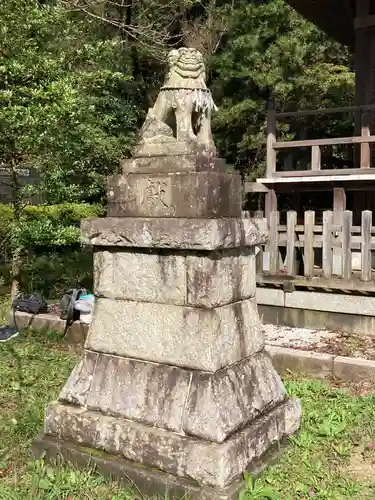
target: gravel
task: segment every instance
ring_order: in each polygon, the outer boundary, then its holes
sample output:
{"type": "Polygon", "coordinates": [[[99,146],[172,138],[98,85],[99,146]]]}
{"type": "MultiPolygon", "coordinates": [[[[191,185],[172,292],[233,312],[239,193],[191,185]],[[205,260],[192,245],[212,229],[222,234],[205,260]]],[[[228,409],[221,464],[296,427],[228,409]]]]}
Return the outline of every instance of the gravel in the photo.
{"type": "Polygon", "coordinates": [[[295,328],[279,325],[265,324],[263,326],[267,344],[276,346],[294,348],[309,348],[307,347],[315,348],[325,346],[329,340],[336,338],[339,334],[334,332],[322,329],[322,330],[303,328],[295,328]]]}

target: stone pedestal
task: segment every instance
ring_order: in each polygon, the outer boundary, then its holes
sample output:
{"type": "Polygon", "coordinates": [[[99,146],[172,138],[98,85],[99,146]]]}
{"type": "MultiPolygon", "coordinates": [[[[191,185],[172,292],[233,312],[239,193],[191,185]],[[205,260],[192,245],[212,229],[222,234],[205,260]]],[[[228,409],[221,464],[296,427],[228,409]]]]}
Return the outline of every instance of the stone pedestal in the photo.
{"type": "Polygon", "coordinates": [[[264,339],[256,303],[255,245],[264,242],[267,235],[265,220],[241,219],[241,194],[239,176],[221,171],[185,172],[177,173],[125,173],[109,182],[109,196],[115,200],[110,211],[120,216],[85,221],[81,227],[87,243],[94,245],[95,286],[99,295],[82,359],[75,368],[56,402],[47,407],[45,417],[45,436],[35,442],[36,454],[46,450],[49,456],[60,454],[79,463],[90,457],[102,470],[131,478],[142,491],[187,492],[194,498],[230,499],[236,497],[243,471],[257,467],[265,454],[298,429],[300,420],[300,404],[286,395],[284,387],[264,349],[264,339]],[[164,192],[155,187],[162,177],[168,185],[164,192]],[[218,213],[225,213],[232,217],[218,218],[218,213]],[[211,190],[210,199],[203,196],[211,190]]]}

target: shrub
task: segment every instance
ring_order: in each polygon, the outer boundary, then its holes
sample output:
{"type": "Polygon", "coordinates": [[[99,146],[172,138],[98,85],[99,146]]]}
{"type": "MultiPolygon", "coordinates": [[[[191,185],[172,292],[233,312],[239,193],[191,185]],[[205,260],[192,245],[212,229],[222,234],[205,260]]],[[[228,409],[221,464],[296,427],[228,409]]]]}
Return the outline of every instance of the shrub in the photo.
{"type": "Polygon", "coordinates": [[[47,299],[53,299],[60,298],[66,289],[80,285],[92,290],[93,258],[92,249],[88,247],[80,249],[65,249],[61,252],[52,251],[34,255],[23,267],[20,276],[20,289],[27,293],[32,293],[36,292],[40,293],[47,299]]]}
{"type": "Polygon", "coordinates": [[[9,285],[11,280],[10,265],[12,248],[21,247],[25,250],[23,254],[23,263],[19,277],[20,285],[20,290],[29,293],[38,292],[48,299],[59,298],[65,289],[81,284],[92,290],[92,251],[89,247],[81,249],[79,224],[82,219],[86,218],[104,216],[105,209],[101,205],[78,204],[69,203],[57,205],[28,206],[23,209],[21,220],[15,221],[12,205],[0,205],[0,273],[2,284],[9,285]]]}
{"type": "Polygon", "coordinates": [[[21,246],[29,251],[34,251],[39,248],[48,249],[56,249],[56,247],[71,246],[78,245],[80,241],[79,223],[83,218],[98,217],[104,215],[105,209],[100,205],[78,204],[66,203],[68,204],[52,205],[28,206],[23,209],[21,220],[16,221],[14,218],[14,213],[11,205],[0,205],[0,263],[8,261],[12,246],[21,246]]]}

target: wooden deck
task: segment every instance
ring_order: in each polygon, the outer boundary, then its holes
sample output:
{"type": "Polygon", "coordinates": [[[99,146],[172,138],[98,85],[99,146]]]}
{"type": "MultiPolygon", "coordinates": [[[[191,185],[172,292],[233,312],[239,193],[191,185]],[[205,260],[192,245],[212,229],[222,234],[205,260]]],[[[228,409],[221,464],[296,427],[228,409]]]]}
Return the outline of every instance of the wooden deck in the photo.
{"type": "Polygon", "coordinates": [[[307,110],[296,112],[277,112],[271,108],[268,112],[267,123],[267,163],[266,178],[271,179],[277,177],[297,176],[304,177],[340,175],[336,172],[341,172],[341,175],[354,175],[359,174],[371,168],[372,164],[371,144],[375,143],[375,136],[370,134],[371,113],[375,112],[375,105],[366,105],[362,106],[356,106],[311,110],[307,110]],[[356,128],[360,130],[360,135],[356,135],[344,137],[286,141],[277,141],[277,120],[313,116],[351,113],[355,114],[356,124],[356,128]],[[344,170],[350,170],[350,172],[344,172],[339,169],[327,169],[322,163],[321,148],[325,146],[338,146],[345,145],[360,146],[360,152],[358,162],[358,167],[344,170]],[[277,152],[285,150],[291,151],[304,148],[302,149],[310,148],[310,169],[305,172],[301,171],[296,172],[295,169],[289,167],[286,160],[281,171],[277,171],[277,152]]]}
{"type": "MultiPolygon", "coordinates": [[[[268,220],[271,213],[279,210],[278,194],[298,196],[304,192],[324,192],[332,193],[331,205],[324,205],[334,211],[336,221],[340,221],[342,212],[346,209],[346,192],[351,191],[349,202],[354,212],[354,217],[357,222],[361,210],[375,210],[375,199],[370,201],[368,195],[375,192],[375,168],[375,135],[371,135],[374,126],[375,112],[375,105],[349,106],[336,108],[278,112],[269,108],[267,122],[267,143],[266,172],[264,177],[256,179],[256,182],[245,182],[245,193],[265,193],[265,214],[268,220]],[[355,135],[342,137],[305,138],[308,134],[298,119],[311,117],[315,119],[327,115],[352,113],[355,135]],[[277,120],[289,121],[299,135],[296,140],[277,140],[277,120]],[[354,210],[357,205],[359,210],[354,210]]],[[[299,207],[294,206],[299,215],[303,215],[303,201],[299,207]]],[[[324,204],[330,195],[326,194],[324,204]]],[[[319,206],[313,208],[319,211],[319,206]]],[[[308,126],[313,130],[312,125],[308,126]]]]}

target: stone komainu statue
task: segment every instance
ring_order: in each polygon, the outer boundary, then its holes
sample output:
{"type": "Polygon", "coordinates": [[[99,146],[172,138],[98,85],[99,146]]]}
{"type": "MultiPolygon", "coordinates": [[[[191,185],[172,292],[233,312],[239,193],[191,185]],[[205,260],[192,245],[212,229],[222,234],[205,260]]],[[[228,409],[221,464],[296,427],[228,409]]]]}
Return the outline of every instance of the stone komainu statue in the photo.
{"type": "Polygon", "coordinates": [[[210,90],[206,86],[206,77],[205,66],[202,54],[198,50],[190,48],[181,48],[177,50],[171,50],[168,55],[168,73],[164,85],[161,89],[153,108],[149,109],[145,122],[140,132],[140,137],[135,152],[135,156],[194,154],[201,153],[215,155],[216,151],[211,132],[211,113],[217,109],[213,101],[210,90]]]}

